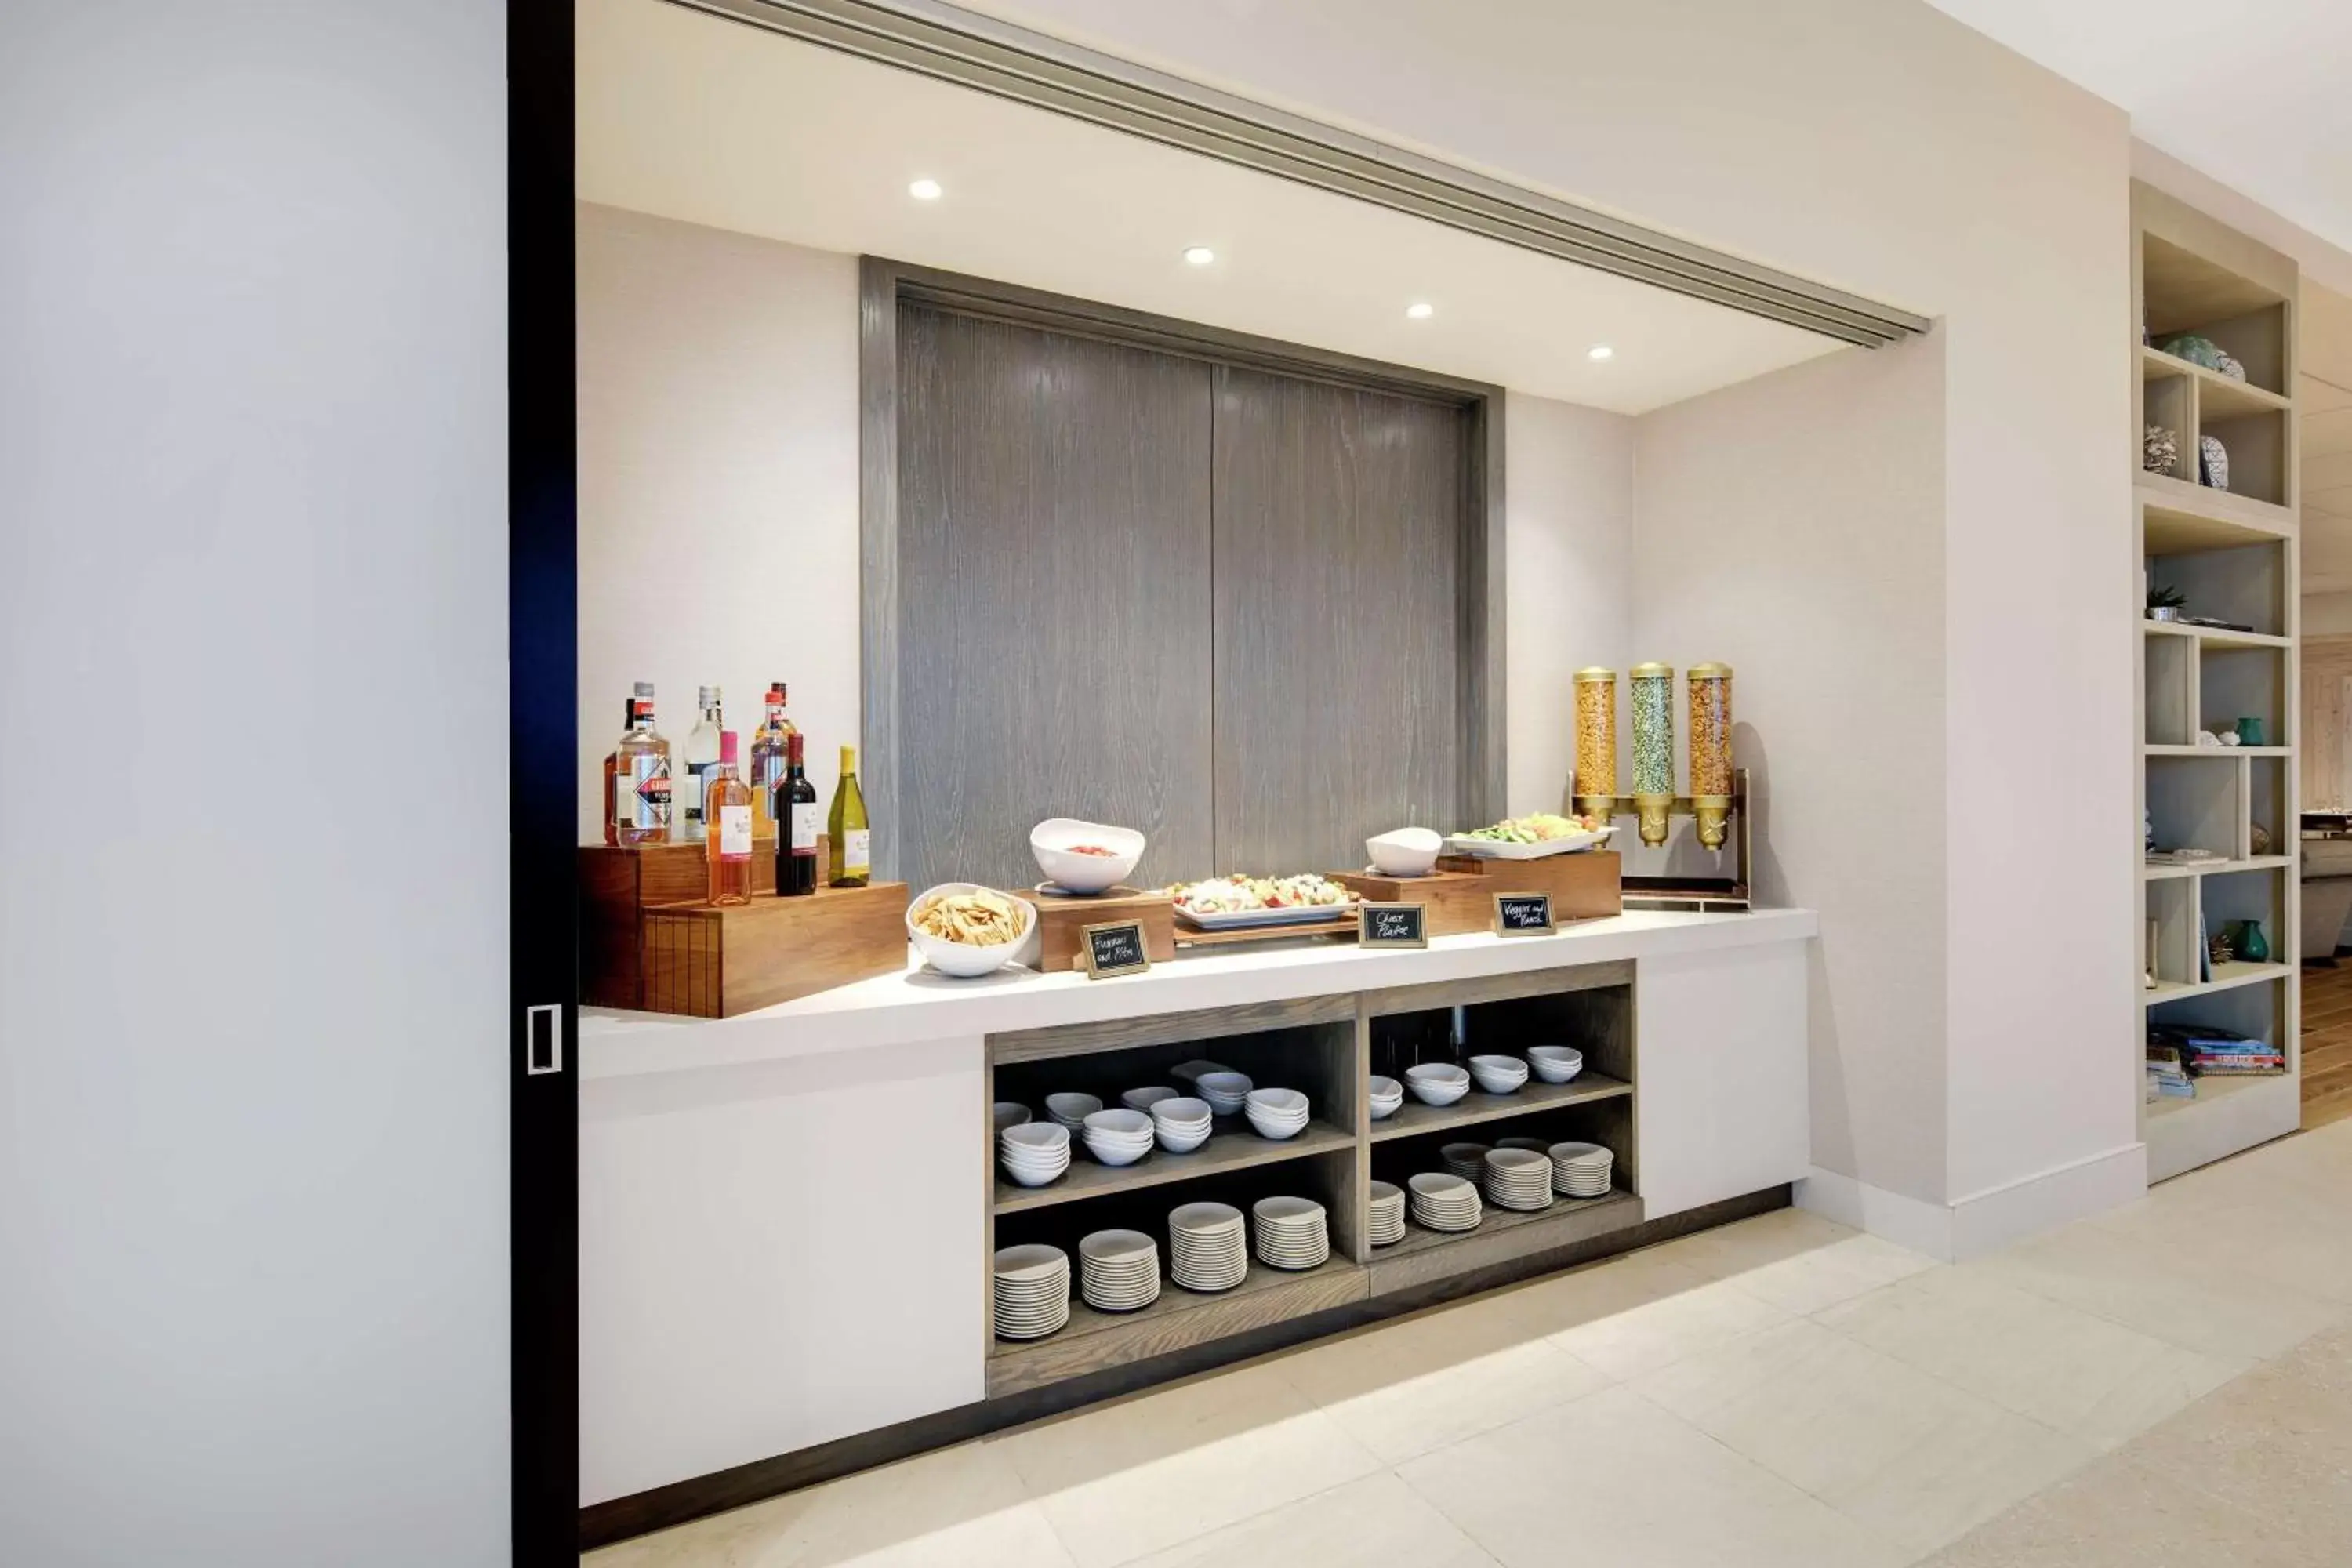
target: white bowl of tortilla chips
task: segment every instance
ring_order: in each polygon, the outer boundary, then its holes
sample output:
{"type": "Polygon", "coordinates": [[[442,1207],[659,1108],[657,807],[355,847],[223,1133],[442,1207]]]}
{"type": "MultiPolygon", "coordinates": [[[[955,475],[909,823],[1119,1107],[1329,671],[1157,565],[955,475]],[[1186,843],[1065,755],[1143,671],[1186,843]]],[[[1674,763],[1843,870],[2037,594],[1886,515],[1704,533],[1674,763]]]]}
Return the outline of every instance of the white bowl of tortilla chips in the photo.
{"type": "Polygon", "coordinates": [[[1034,908],[1022,899],[974,884],[950,881],[928,889],[910,903],[906,919],[909,937],[928,965],[946,975],[967,978],[983,976],[1015,960],[1034,921],[1034,908]]]}

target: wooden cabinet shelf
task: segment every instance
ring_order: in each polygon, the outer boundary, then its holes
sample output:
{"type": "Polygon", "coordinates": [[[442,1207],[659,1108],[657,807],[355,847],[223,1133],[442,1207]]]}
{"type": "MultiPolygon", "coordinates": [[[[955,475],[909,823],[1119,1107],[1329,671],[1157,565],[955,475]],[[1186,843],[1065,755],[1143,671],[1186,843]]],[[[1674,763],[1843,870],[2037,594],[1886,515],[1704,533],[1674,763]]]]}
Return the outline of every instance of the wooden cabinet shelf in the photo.
{"type": "Polygon", "coordinates": [[[1639,1197],[1622,1189],[1591,1199],[1558,1198],[1545,1211],[1519,1212],[1486,1205],[1480,1225],[1473,1231],[1446,1233],[1425,1229],[1409,1221],[1404,1237],[1389,1247],[1374,1249],[1371,1265],[1371,1292],[1376,1295],[1410,1288],[1470,1269],[1551,1250],[1643,1223],[1643,1210],[1639,1197]]]}
{"type": "Polygon", "coordinates": [[[1092,1161],[1074,1134],[1072,1167],[1056,1182],[1042,1187],[1025,1187],[1006,1178],[1000,1166],[995,1176],[993,1210],[1000,1215],[1064,1204],[1231,1171],[1295,1160],[1352,1147],[1353,1135],[1322,1121],[1311,1121],[1304,1131],[1288,1140],[1273,1141],[1259,1136],[1237,1117],[1230,1127],[1221,1126],[1201,1148],[1178,1155],[1158,1148],[1138,1163],[1117,1168],[1092,1161]]]}
{"type": "Polygon", "coordinates": [[[2291,400],[2282,395],[2217,373],[2149,345],[2141,349],[2143,382],[2170,375],[2183,376],[2196,383],[2201,415],[2207,422],[2266,413],[2284,413],[2292,407],[2291,400]]]}
{"type": "Polygon", "coordinates": [[[1475,1089],[1461,1100],[1445,1107],[1430,1106],[1413,1098],[1409,1089],[1404,1104],[1389,1118],[1372,1123],[1369,1136],[1375,1142],[1632,1094],[1632,1084],[1588,1069],[1566,1084],[1550,1084],[1531,1079],[1517,1093],[1496,1096],[1475,1089]]]}

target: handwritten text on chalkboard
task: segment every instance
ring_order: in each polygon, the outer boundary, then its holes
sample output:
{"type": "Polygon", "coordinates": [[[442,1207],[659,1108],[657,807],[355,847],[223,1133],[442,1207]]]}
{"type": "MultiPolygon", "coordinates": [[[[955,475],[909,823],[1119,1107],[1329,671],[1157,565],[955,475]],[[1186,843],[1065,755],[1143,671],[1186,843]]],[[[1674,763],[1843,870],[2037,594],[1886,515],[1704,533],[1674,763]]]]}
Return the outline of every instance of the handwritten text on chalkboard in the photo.
{"type": "Polygon", "coordinates": [[[1416,903],[1380,903],[1367,901],[1360,906],[1360,946],[1425,948],[1428,944],[1424,905],[1416,903]]]}
{"type": "Polygon", "coordinates": [[[1496,893],[1495,897],[1495,931],[1497,935],[1549,934],[1555,930],[1549,895],[1530,893],[1496,893]]]}
{"type": "Polygon", "coordinates": [[[1083,928],[1081,955],[1088,978],[1099,979],[1145,972],[1150,966],[1142,924],[1139,920],[1088,925],[1083,928]]]}

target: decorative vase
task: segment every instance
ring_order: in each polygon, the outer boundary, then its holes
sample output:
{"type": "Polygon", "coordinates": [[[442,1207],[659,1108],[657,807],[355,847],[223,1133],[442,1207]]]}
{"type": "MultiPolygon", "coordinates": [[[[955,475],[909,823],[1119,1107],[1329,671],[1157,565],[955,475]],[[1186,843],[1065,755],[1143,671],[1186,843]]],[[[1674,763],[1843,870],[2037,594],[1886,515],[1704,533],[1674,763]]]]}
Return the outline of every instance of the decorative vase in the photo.
{"type": "Polygon", "coordinates": [[[2248,963],[2260,963],[2270,962],[2271,949],[2258,921],[2248,920],[2233,923],[2231,947],[2238,960],[2248,963]]]}
{"type": "Polygon", "coordinates": [[[2226,356],[2218,345],[2206,337],[2194,334],[2185,334],[2170,339],[2160,346],[2162,352],[2210,370],[2221,372],[2226,356]]]}
{"type": "Polygon", "coordinates": [[[2263,745],[2263,722],[2260,717],[2240,717],[2235,723],[2236,737],[2241,744],[2258,747],[2263,745]]]}
{"type": "Polygon", "coordinates": [[[2226,448],[2218,437],[2206,434],[2200,438],[2200,477],[2202,483],[2218,490],[2226,491],[2230,489],[2229,458],[2226,448]]]}

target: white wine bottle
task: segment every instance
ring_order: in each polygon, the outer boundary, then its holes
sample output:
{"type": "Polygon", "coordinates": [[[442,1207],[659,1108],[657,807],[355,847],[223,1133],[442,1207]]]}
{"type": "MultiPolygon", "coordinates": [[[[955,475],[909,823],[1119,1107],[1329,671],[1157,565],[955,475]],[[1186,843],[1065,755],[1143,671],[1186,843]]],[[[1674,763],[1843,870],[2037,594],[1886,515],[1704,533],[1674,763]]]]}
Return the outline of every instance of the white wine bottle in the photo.
{"type": "Polygon", "coordinates": [[[870,879],[870,834],[865,801],[856,773],[856,747],[845,745],[840,748],[840,774],[830,809],[827,829],[834,857],[830,886],[844,888],[866,886],[870,879]]]}

